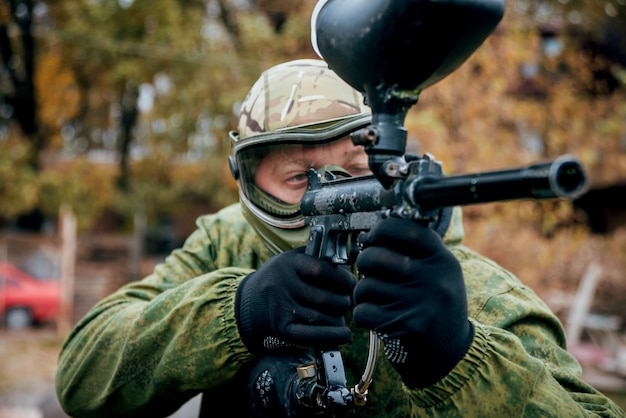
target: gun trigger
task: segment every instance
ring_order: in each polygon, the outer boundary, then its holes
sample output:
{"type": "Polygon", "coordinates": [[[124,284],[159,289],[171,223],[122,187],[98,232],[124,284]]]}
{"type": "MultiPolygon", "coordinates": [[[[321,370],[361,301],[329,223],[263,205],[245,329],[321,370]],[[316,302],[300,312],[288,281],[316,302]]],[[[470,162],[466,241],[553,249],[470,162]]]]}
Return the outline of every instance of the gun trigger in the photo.
{"type": "Polygon", "coordinates": [[[331,261],[336,264],[346,264],[348,261],[348,252],[346,242],[347,244],[346,237],[342,234],[337,234],[335,237],[336,242],[334,243],[336,251],[331,261]]]}

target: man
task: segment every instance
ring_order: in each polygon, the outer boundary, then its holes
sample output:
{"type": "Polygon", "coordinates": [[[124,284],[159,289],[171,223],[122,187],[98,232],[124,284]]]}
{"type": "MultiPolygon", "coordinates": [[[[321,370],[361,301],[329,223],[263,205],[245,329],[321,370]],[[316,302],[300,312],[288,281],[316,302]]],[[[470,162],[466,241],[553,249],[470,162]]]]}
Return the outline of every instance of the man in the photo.
{"type": "Polygon", "coordinates": [[[369,234],[356,264],[361,280],[348,271],[301,252],[309,234],[298,205],[307,188],[308,169],[330,169],[344,175],[357,176],[369,173],[365,151],[351,143],[348,134],[371,123],[361,96],[327,68],[322,60],[297,60],[269,68],[253,86],[242,107],[238,133],[231,133],[233,151],[230,162],[240,190],[240,203],[198,219],[196,231],[144,280],[126,285],[93,307],[72,332],[61,353],[56,381],[59,400],[71,416],[167,416],[196,394],[203,393],[203,415],[212,416],[223,410],[230,415],[248,415],[248,372],[258,359],[295,355],[305,347],[324,349],[340,347],[348,382],[356,382],[366,362],[370,329],[382,340],[383,345],[366,405],[357,409],[358,416],[380,417],[433,416],[495,417],[512,416],[542,417],[625,416],[613,402],[581,380],[581,367],[566,351],[562,324],[542,301],[509,272],[460,244],[463,234],[460,209],[456,207],[451,222],[443,221],[433,228],[392,217],[379,223],[369,234]]]}

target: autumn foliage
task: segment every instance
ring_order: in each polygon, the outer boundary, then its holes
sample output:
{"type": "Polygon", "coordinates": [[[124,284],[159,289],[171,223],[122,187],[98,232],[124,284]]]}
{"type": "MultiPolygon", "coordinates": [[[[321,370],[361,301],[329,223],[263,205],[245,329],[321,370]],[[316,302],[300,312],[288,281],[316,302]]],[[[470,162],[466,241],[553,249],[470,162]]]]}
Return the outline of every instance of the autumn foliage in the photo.
{"type": "MultiPolygon", "coordinates": [[[[237,106],[263,69],[290,58],[316,57],[310,45],[309,17],[315,1],[252,1],[248,2],[187,0],[149,2],[74,0],[70,2],[41,2],[34,21],[37,45],[35,75],[39,145],[26,139],[3,106],[0,136],[0,217],[5,223],[36,208],[53,220],[62,204],[74,207],[81,231],[93,229],[102,213],[114,211],[123,220],[140,211],[151,221],[185,214],[185,208],[202,202],[209,211],[238,199],[227,165],[227,132],[235,127],[237,106]],[[40,166],[29,165],[33,154],[40,166]]],[[[434,154],[448,174],[516,167],[570,153],[580,159],[589,172],[591,188],[602,187],[626,180],[626,137],[625,62],[626,36],[614,39],[626,25],[626,6],[621,2],[559,2],[555,5],[537,1],[509,2],[505,17],[491,37],[461,68],[424,92],[407,117],[409,151],[434,154]],[[612,45],[611,53],[601,46],[612,45]]],[[[516,273],[524,282],[546,295],[556,289],[573,292],[590,262],[600,262],[604,270],[600,292],[609,295],[598,308],[614,312],[624,310],[619,301],[626,299],[623,275],[626,265],[626,233],[623,226],[603,235],[591,233],[585,213],[567,201],[507,202],[465,208],[466,243],[516,273]]],[[[419,57],[407,57],[406,66],[419,65],[419,57]]]]}

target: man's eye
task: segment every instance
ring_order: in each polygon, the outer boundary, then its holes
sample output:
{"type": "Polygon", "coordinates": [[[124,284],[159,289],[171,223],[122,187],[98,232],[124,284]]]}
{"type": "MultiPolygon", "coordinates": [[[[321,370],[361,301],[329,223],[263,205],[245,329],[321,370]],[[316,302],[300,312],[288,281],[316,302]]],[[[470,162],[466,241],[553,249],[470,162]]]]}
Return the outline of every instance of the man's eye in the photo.
{"type": "Polygon", "coordinates": [[[301,182],[309,180],[308,179],[307,175],[304,173],[300,173],[302,174],[297,174],[293,176],[288,179],[289,182],[295,182],[293,183],[301,182]]]}

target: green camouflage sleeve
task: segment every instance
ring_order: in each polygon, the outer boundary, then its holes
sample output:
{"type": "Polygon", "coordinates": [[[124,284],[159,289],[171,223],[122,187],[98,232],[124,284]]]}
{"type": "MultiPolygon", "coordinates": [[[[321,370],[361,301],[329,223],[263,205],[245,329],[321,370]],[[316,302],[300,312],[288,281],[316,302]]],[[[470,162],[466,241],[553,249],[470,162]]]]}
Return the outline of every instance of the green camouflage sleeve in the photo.
{"type": "MultiPolygon", "coordinates": [[[[75,416],[167,416],[198,392],[218,386],[230,380],[251,357],[240,340],[234,317],[234,295],[240,280],[265,262],[271,255],[241,216],[236,204],[216,214],[199,218],[197,228],[181,249],[175,251],[144,280],[125,286],[99,303],[79,322],[61,350],[56,382],[59,399],[68,414],[75,416]]],[[[450,247],[461,262],[467,284],[470,315],[476,326],[476,336],[468,353],[449,375],[433,386],[417,391],[400,390],[399,379],[384,361],[377,367],[371,408],[364,409],[362,416],[390,416],[389,411],[397,411],[396,416],[505,416],[546,417],[590,416],[623,417],[624,413],[610,400],[582,381],[580,365],[566,352],[562,325],[543,302],[516,278],[495,264],[464,247],[455,244],[450,247]]],[[[354,368],[350,381],[360,372],[366,355],[367,333],[354,333],[358,337],[346,353],[346,366],[354,368]]]]}
{"type": "Polygon", "coordinates": [[[451,248],[461,262],[466,279],[470,314],[477,333],[468,353],[449,375],[431,387],[420,390],[406,391],[411,401],[414,416],[425,417],[443,416],[450,417],[486,416],[559,418],[588,416],[607,417],[625,417],[624,412],[608,398],[582,380],[582,371],[578,362],[566,351],[564,331],[560,322],[539,297],[511,274],[492,262],[462,246],[451,248]]]}
{"type": "Polygon", "coordinates": [[[182,248],[175,251],[144,280],[126,285],[97,304],[77,325],[65,343],[60,354],[56,383],[58,397],[66,412],[72,416],[107,417],[122,417],[132,412],[132,416],[166,416],[200,391],[230,379],[250,356],[239,337],[234,317],[234,296],[239,281],[270,256],[241,217],[239,208],[235,205],[216,214],[198,219],[198,228],[188,239],[182,248]]]}

